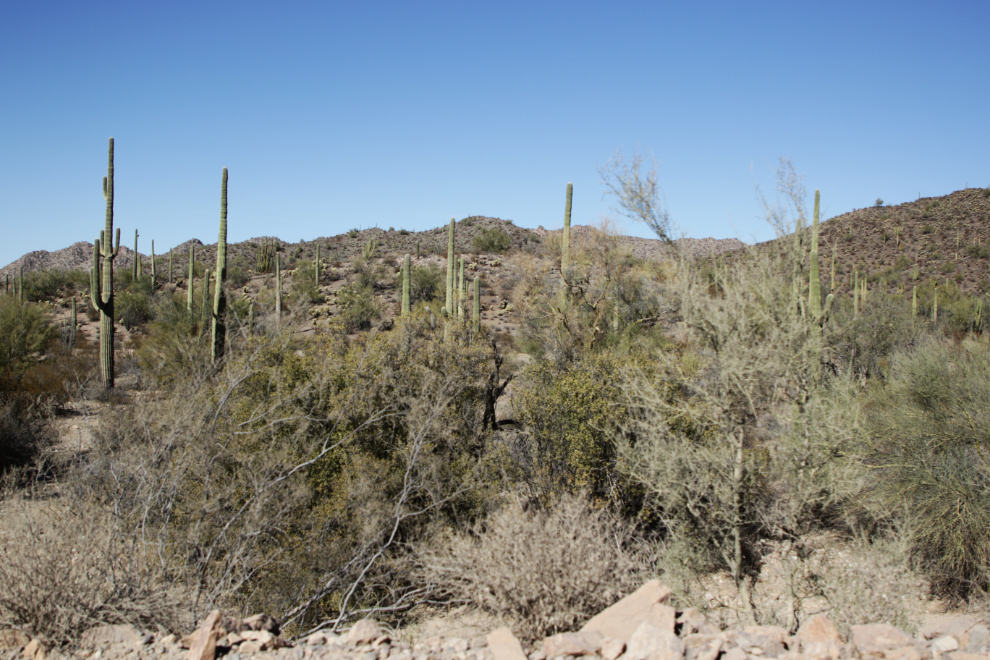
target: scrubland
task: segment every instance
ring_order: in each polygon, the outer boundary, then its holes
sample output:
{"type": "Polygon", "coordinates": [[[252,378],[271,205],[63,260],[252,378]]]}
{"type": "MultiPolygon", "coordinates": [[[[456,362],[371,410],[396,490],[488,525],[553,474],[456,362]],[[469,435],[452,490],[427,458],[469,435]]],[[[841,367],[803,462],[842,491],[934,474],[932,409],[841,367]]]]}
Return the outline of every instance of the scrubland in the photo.
{"type": "Polygon", "coordinates": [[[572,628],[651,577],[663,579],[681,605],[699,608],[715,621],[778,624],[793,630],[812,612],[827,611],[841,627],[881,620],[911,629],[933,598],[955,605],[980,600],[990,586],[990,358],[983,300],[949,287],[912,305],[911,291],[869,290],[863,299],[841,286],[810,293],[807,231],[799,227],[770,250],[756,246],[722,257],[635,258],[608,224],[575,234],[561,273],[559,233],[517,244],[488,232],[469,260],[504,250],[485,282],[489,313],[483,324],[440,316],[443,258],[423,253],[412,274],[413,312],[400,318],[393,307],[398,254],[330,255],[317,282],[311,261],[293,263],[284,317],[277,320],[265,282],[245,256],[244,275],[231,286],[229,349],[222,363],[211,365],[208,335],[176,286],[157,287],[120,277],[119,321],[133,330],[118,349],[118,388],[107,393],[96,385],[94,344],[53,321],[49,306],[34,302],[84,293],[87,277],[39,273],[34,297],[0,296],[0,455],[5,483],[0,508],[0,621],[65,644],[96,623],[130,622],[150,629],[181,630],[213,609],[276,616],[289,636],[346,626],[369,614],[397,629],[448,608],[466,605],[505,620],[527,640],[572,628]],[[89,443],[70,448],[55,430],[74,400],[99,404],[89,443]],[[809,313],[810,296],[834,296],[822,317],[809,313]],[[312,314],[330,295],[335,305],[314,322],[312,314]]]}

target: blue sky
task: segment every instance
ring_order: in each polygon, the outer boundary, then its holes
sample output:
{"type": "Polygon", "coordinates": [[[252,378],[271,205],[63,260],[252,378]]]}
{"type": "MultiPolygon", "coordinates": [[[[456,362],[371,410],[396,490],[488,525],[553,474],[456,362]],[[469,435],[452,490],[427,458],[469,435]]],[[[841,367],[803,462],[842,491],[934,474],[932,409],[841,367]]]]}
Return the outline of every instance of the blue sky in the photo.
{"type": "MultiPolygon", "coordinates": [[[[0,265],[34,249],[52,250],[95,237],[103,224],[107,137],[116,140],[116,222],[127,242],[138,227],[144,252],[154,238],[159,252],[192,237],[216,241],[221,168],[230,169],[230,241],[271,234],[292,242],[369,226],[428,229],[474,213],[509,218],[523,226],[561,226],[566,182],[574,181],[574,222],[586,225],[611,212],[596,170],[618,149],[644,149],[655,155],[670,214],[686,235],[770,239],[753,191],[754,176],[766,190],[774,184],[767,164],[789,155],[812,191],[820,187],[826,216],[869,205],[878,197],[892,204],[990,183],[990,2],[612,2],[531,2],[166,3],[0,2],[0,265]]],[[[628,233],[650,235],[644,226],[627,224],[628,233]]]]}

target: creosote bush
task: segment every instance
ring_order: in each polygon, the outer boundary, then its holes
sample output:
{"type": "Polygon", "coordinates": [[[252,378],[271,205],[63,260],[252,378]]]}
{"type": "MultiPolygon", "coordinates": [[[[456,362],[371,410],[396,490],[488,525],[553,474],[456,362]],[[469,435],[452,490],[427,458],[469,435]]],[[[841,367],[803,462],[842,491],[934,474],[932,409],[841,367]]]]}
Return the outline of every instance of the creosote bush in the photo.
{"type": "Polygon", "coordinates": [[[603,509],[592,510],[583,494],[563,495],[551,508],[524,508],[518,500],[512,500],[483,522],[463,532],[451,533],[422,546],[418,554],[420,580],[432,585],[436,593],[461,602],[466,601],[496,616],[510,619],[514,633],[531,642],[555,633],[576,630],[585,621],[641,585],[649,574],[649,564],[635,551],[631,530],[603,509]]]}
{"type": "Polygon", "coordinates": [[[495,227],[487,227],[481,229],[479,233],[472,239],[472,246],[480,252],[499,253],[507,251],[512,245],[511,237],[502,229],[495,227]]]}

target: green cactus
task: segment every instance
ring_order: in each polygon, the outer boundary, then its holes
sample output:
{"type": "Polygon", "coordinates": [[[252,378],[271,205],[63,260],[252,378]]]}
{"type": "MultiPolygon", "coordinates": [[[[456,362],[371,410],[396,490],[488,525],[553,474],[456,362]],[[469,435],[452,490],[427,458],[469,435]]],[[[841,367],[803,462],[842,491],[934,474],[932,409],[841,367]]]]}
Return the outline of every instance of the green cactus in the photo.
{"type": "Polygon", "coordinates": [[[248,319],[248,336],[253,336],[254,320],[255,316],[254,305],[253,301],[249,304],[248,319]]]}
{"type": "Polygon", "coordinates": [[[936,281],[934,289],[934,295],[932,317],[932,321],[937,324],[938,318],[938,286],[936,281]]]}
{"type": "Polygon", "coordinates": [[[319,287],[320,283],[320,245],[321,244],[317,243],[316,247],[315,270],[314,286],[319,287]]]}
{"type": "Polygon", "coordinates": [[[210,269],[208,267],[204,273],[204,284],[201,302],[201,313],[200,317],[202,325],[201,333],[205,334],[208,321],[210,317],[210,295],[211,273],[210,269]]]}
{"type": "Polygon", "coordinates": [[[416,259],[419,260],[421,252],[420,251],[420,240],[416,240],[416,259]]]}
{"type": "Polygon", "coordinates": [[[476,276],[474,279],[474,297],[473,320],[476,329],[480,329],[481,322],[480,312],[481,308],[480,297],[480,277],[476,276]]]}
{"type": "Polygon", "coordinates": [[[227,195],[228,173],[227,168],[223,167],[222,174],[221,206],[216,265],[216,282],[211,323],[212,360],[214,364],[222,358],[225,348],[226,329],[225,318],[227,302],[224,287],[227,271],[227,195]]]}
{"type": "Polygon", "coordinates": [[[365,244],[362,255],[365,260],[368,260],[374,257],[378,244],[376,238],[372,238],[365,244]]]}
{"type": "Polygon", "coordinates": [[[446,307],[441,307],[440,313],[442,318],[446,319],[448,316],[448,312],[446,307]]]}
{"type": "Polygon", "coordinates": [[[23,266],[19,266],[19,283],[18,287],[19,291],[19,300],[22,304],[24,301],[24,285],[23,266]]]}
{"type": "Polygon", "coordinates": [[[406,316],[410,314],[410,280],[411,264],[410,255],[406,254],[404,258],[402,277],[402,288],[401,311],[401,316],[406,316]]]}
{"type": "Polygon", "coordinates": [[[193,314],[194,286],[194,255],[195,249],[194,244],[190,244],[189,261],[187,292],[187,310],[191,318],[193,314]]]}
{"type": "Polygon", "coordinates": [[[571,221],[572,195],[573,188],[572,183],[567,183],[564,223],[561,247],[561,271],[562,277],[569,265],[569,254],[570,232],[571,221]]]}
{"type": "Polygon", "coordinates": [[[447,310],[453,310],[454,263],[455,218],[451,218],[449,226],[448,235],[447,273],[445,306],[447,310]]]}
{"type": "Polygon", "coordinates": [[[152,259],[151,266],[151,279],[152,291],[156,286],[156,262],[154,246],[154,240],[152,240],[151,245],[151,255],[152,259]]]}
{"type": "Polygon", "coordinates": [[[132,278],[134,282],[137,282],[140,274],[140,256],[138,250],[138,230],[135,228],[134,255],[132,267],[132,278]]]}
{"type": "Polygon", "coordinates": [[[457,318],[461,319],[464,318],[464,257],[457,257],[457,266],[460,273],[458,276],[457,293],[457,318]]]}
{"type": "Polygon", "coordinates": [[[276,304],[275,313],[277,322],[281,322],[282,308],[282,277],[280,265],[280,255],[276,253],[275,256],[275,264],[276,304]]]}
{"type": "Polygon", "coordinates": [[[173,281],[173,250],[171,249],[169,250],[168,273],[168,282],[170,285],[173,281]]]}
{"type": "Polygon", "coordinates": [[[106,202],[105,225],[94,245],[93,264],[91,272],[90,293],[93,306],[100,311],[100,374],[101,382],[105,389],[112,389],[114,385],[114,351],[113,347],[114,325],[113,263],[119,253],[120,243],[120,228],[116,232],[116,240],[114,245],[113,217],[114,173],[114,140],[110,137],[108,152],[108,174],[103,180],[103,192],[106,202]]]}
{"type": "Polygon", "coordinates": [[[258,273],[265,273],[269,272],[273,269],[275,255],[278,250],[276,239],[261,239],[257,250],[256,259],[256,269],[258,273]]]}
{"type": "Polygon", "coordinates": [[[917,287],[915,284],[912,288],[912,316],[915,317],[917,316],[917,287]]]}
{"type": "Polygon", "coordinates": [[[809,290],[808,306],[810,315],[817,319],[821,314],[821,288],[819,275],[818,252],[819,224],[820,192],[816,188],[811,240],[810,265],[809,290]]]}

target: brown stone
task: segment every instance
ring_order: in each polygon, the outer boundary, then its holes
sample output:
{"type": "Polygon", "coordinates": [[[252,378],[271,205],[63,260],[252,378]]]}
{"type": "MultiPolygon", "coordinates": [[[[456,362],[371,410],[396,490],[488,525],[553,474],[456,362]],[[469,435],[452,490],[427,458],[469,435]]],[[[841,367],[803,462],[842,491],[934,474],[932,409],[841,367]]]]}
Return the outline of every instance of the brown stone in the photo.
{"type": "Polygon", "coordinates": [[[623,641],[628,645],[633,634],[643,622],[647,622],[657,629],[673,634],[676,620],[676,610],[666,605],[672,591],[657,580],[651,580],[634,592],[593,617],[582,627],[580,632],[589,632],[596,631],[607,637],[623,641]]]}
{"type": "Polygon", "coordinates": [[[982,654],[978,654],[962,651],[956,651],[948,654],[947,657],[951,660],[987,660],[988,655],[982,654]]]}
{"type": "Polygon", "coordinates": [[[126,624],[118,624],[116,625],[100,625],[84,631],[80,637],[80,645],[86,648],[105,648],[115,644],[121,644],[133,648],[139,648],[143,642],[143,634],[133,626],[126,624]]]}
{"type": "Polygon", "coordinates": [[[696,633],[715,634],[719,631],[717,627],[709,623],[707,619],[700,611],[695,608],[690,608],[680,613],[676,620],[677,624],[681,626],[679,633],[682,637],[696,633]]]}
{"type": "Polygon", "coordinates": [[[0,650],[13,649],[20,649],[27,645],[32,640],[28,635],[20,630],[12,629],[0,630],[0,650]]]}
{"type": "Polygon", "coordinates": [[[737,647],[730,650],[722,655],[722,660],[747,660],[748,657],[745,651],[737,647]]]}
{"type": "Polygon", "coordinates": [[[876,649],[880,650],[903,647],[913,644],[913,639],[902,631],[888,624],[868,624],[850,626],[850,641],[861,650],[869,650],[876,649]]]}
{"type": "Polygon", "coordinates": [[[689,660],[715,660],[718,656],[722,647],[722,639],[715,635],[702,633],[691,634],[683,638],[685,649],[685,657],[689,660]]]}
{"type": "Polygon", "coordinates": [[[548,657],[569,655],[576,656],[595,654],[601,649],[603,637],[601,633],[596,631],[573,633],[562,633],[546,638],[543,643],[543,651],[548,657]]]}
{"type": "Polygon", "coordinates": [[[839,660],[842,654],[842,646],[839,642],[831,640],[819,641],[801,642],[801,653],[805,656],[814,660],[839,660]]]}
{"type": "Polygon", "coordinates": [[[890,650],[884,652],[884,656],[885,660],[923,660],[925,655],[917,645],[912,645],[890,650]]]}
{"type": "Polygon", "coordinates": [[[375,620],[367,618],[359,621],[351,628],[347,635],[347,643],[353,646],[361,646],[366,644],[370,644],[383,635],[382,631],[375,620]]]}
{"type": "Polygon", "coordinates": [[[190,639],[189,652],[186,660],[214,660],[216,656],[216,648],[221,632],[221,614],[219,610],[213,610],[206,618],[203,623],[190,639]]]}
{"type": "Polygon", "coordinates": [[[256,631],[267,631],[277,636],[280,631],[279,622],[268,614],[260,613],[244,619],[243,623],[248,629],[256,631]]]}
{"type": "Polygon", "coordinates": [[[673,631],[659,628],[647,621],[642,621],[631,636],[623,660],[678,660],[684,657],[685,647],[681,639],[676,636],[673,631]]]}
{"type": "Polygon", "coordinates": [[[503,627],[492,631],[486,637],[489,649],[493,656],[494,660],[527,660],[526,656],[523,652],[521,645],[516,637],[508,627],[503,627]]]}
{"type": "Polygon", "coordinates": [[[837,627],[831,619],[823,614],[817,614],[810,617],[803,622],[795,636],[803,645],[815,642],[832,642],[841,643],[842,639],[837,627]]]}

